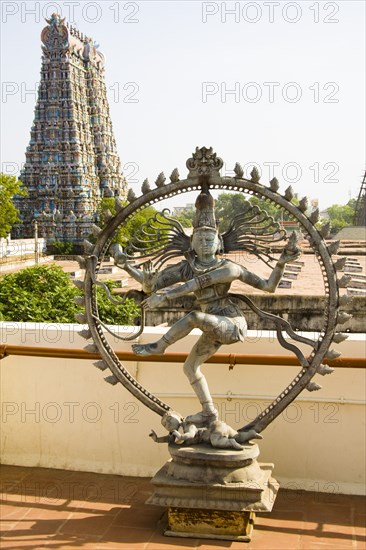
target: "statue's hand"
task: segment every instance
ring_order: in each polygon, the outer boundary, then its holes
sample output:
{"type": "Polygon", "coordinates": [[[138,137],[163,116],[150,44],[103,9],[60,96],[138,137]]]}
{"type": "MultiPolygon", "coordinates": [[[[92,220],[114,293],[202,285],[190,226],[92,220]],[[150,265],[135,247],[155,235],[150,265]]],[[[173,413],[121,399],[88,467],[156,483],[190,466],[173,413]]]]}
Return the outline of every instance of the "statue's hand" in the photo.
{"type": "Polygon", "coordinates": [[[166,300],[166,299],[165,295],[161,294],[153,294],[145,300],[142,303],[143,306],[148,308],[149,309],[154,309],[159,306],[163,304],[166,300]]]}
{"type": "Polygon", "coordinates": [[[286,263],[294,261],[301,255],[302,251],[297,245],[298,237],[294,230],[288,240],[287,244],[283,250],[279,259],[279,263],[286,263]]]}
{"type": "Polygon", "coordinates": [[[153,441],[157,442],[158,437],[155,431],[153,430],[151,430],[151,434],[150,432],[149,437],[150,437],[154,440],[153,441]]]}
{"type": "Polygon", "coordinates": [[[279,262],[284,263],[286,263],[294,261],[300,257],[302,252],[301,249],[297,248],[294,250],[289,251],[286,247],[284,249],[281,254],[279,260],[279,262]]]}
{"type": "Polygon", "coordinates": [[[143,280],[142,287],[143,291],[147,294],[151,294],[154,290],[158,274],[157,270],[154,269],[151,261],[147,261],[143,266],[143,280]]]}
{"type": "Polygon", "coordinates": [[[120,244],[115,243],[110,246],[110,251],[114,259],[115,263],[119,265],[122,269],[126,268],[128,264],[128,258],[126,254],[124,252],[120,244]]]}

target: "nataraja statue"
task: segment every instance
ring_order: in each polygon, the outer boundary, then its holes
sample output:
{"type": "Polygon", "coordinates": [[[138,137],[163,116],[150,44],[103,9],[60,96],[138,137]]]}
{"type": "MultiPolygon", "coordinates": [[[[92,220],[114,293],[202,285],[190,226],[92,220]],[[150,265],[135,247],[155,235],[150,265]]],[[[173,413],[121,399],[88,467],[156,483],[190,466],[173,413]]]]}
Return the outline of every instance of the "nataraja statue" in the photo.
{"type": "Polygon", "coordinates": [[[231,298],[229,292],[231,283],[237,280],[267,292],[275,292],[283,274],[286,263],[296,260],[301,252],[292,241],[284,248],[269,278],[264,280],[241,265],[222,257],[223,239],[218,231],[214,211],[214,201],[211,193],[207,190],[200,193],[196,202],[196,214],[190,248],[186,253],[186,259],[175,265],[166,268],[152,277],[148,270],[141,270],[129,265],[128,259],[119,245],[112,245],[116,264],[142,284],[143,290],[153,294],[144,301],[144,306],[152,309],[162,305],[168,300],[194,293],[201,311],[192,311],[173,325],[162,338],[155,342],[147,344],[133,344],[132,349],[138,355],[163,354],[168,347],[186,336],[195,328],[199,328],[203,333],[188,355],[183,368],[186,375],[201,405],[202,410],[186,418],[186,422],[199,426],[207,427],[218,418],[206,379],[201,370],[201,365],[223,345],[244,341],[247,328],[246,320],[238,305],[231,298]],[[174,286],[177,282],[183,284],[174,286]]]}
{"type": "Polygon", "coordinates": [[[339,242],[328,244],[323,239],[329,234],[329,225],[317,230],[318,210],[308,213],[308,200],[304,196],[297,205],[292,202],[295,193],[289,186],[281,196],[277,179],[273,178],[267,186],[259,182],[260,176],[256,168],[250,173],[251,179],[245,179],[243,168],[236,162],[233,177],[219,175],[223,162],[211,148],[199,147],[187,161],[188,177],[180,181],[178,170],[174,169],[167,184],[163,172],[158,177],[152,190],[147,179],[142,184],[142,195],[137,197],[130,189],[127,206],[115,199],[116,215],[106,212],[107,224],[103,230],[95,226],[96,244],[85,242],[86,258],[80,257],[80,265],[86,268],[85,282],[75,281],[76,285],[84,290],[84,297],[77,297],[78,303],[85,305],[85,314],[77,314],[78,321],[90,325],[80,333],[84,337],[95,341],[85,349],[100,352],[101,358],[95,365],[101,370],[110,369],[111,374],[104,379],[112,385],[120,383],[142,403],[161,416],[163,425],[170,434],[161,438],[152,433],[153,440],[189,444],[193,442],[208,443],[213,447],[238,449],[245,442],[257,437],[303,390],[314,391],[322,387],[311,379],[316,375],[327,375],[335,369],[321,362],[325,359],[336,359],[341,353],[329,348],[332,342],[339,343],[348,337],[337,330],[337,326],[347,322],[351,316],[340,309],[351,300],[348,296],[339,296],[339,289],[348,285],[348,275],[337,278],[337,272],[344,267],[345,259],[331,260],[338,250],[339,242]],[[235,431],[219,419],[206,380],[201,371],[201,365],[223,345],[245,340],[247,324],[240,307],[242,301],[267,324],[272,323],[280,344],[296,356],[301,369],[281,392],[253,421],[235,431]],[[241,192],[269,201],[287,213],[298,225],[314,251],[324,278],[324,320],[315,341],[293,330],[288,321],[259,309],[245,294],[229,293],[232,282],[240,281],[267,292],[274,292],[280,282],[286,263],[296,260],[301,252],[297,245],[297,233],[289,237],[276,221],[257,206],[245,201],[240,213],[231,219],[228,231],[220,234],[216,222],[211,189],[241,192]],[[175,298],[194,293],[200,310],[190,312],[176,323],[156,342],[133,345],[134,353],[143,356],[163,354],[168,346],[188,335],[193,328],[199,328],[203,333],[185,360],[184,370],[200,402],[201,410],[184,418],[166,403],[143,387],[122,365],[107,339],[107,333],[112,333],[114,339],[135,340],[144,330],[144,308],[155,308],[175,298]],[[132,328],[129,336],[107,325],[99,318],[97,286],[103,288],[112,304],[119,306],[124,299],[117,299],[97,276],[103,260],[109,252],[114,256],[116,264],[142,284],[143,308],[140,328],[132,328]],[[179,222],[167,215],[167,210],[154,214],[140,229],[125,249],[111,243],[116,231],[137,212],[164,199],[197,190],[199,194],[196,203],[196,213],[192,238],[187,235],[179,222]],[[224,256],[233,252],[253,254],[272,269],[268,279],[264,279],[224,256]],[[279,256],[273,257],[271,249],[283,241],[287,242],[279,256]],[[310,352],[306,355],[294,343],[310,345],[310,352]],[[169,260],[184,257],[177,264],[162,267],[169,260]],[[133,265],[137,255],[143,261],[139,266],[133,265]]]}

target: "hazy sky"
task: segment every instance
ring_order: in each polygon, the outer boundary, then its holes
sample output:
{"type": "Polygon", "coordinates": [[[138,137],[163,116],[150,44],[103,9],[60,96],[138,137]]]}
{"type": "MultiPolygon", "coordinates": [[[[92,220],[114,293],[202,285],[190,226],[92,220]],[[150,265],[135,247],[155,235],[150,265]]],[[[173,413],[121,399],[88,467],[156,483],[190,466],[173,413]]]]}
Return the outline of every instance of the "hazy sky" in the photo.
{"type": "MultiPolygon", "coordinates": [[[[44,18],[57,10],[84,33],[93,37],[106,57],[106,80],[114,130],[125,175],[138,195],[142,182],[147,176],[152,184],[161,170],[168,176],[177,165],[182,178],[186,175],[185,163],[197,145],[212,146],[223,159],[227,173],[239,162],[249,168],[255,163],[262,169],[262,183],[277,175],[283,191],[290,183],[299,194],[319,199],[322,209],[334,203],[345,203],[351,197],[357,196],[365,163],[365,118],[364,105],[365,83],[365,3],[361,1],[316,2],[312,1],[283,2],[277,1],[230,2],[170,1],[127,2],[105,1],[15,2],[2,0],[1,5],[2,152],[1,159],[3,171],[19,173],[17,167],[24,162],[34,111],[41,64],[40,32],[45,25],[44,18]]],[[[192,200],[185,195],[172,201],[178,205],[192,200]]]]}

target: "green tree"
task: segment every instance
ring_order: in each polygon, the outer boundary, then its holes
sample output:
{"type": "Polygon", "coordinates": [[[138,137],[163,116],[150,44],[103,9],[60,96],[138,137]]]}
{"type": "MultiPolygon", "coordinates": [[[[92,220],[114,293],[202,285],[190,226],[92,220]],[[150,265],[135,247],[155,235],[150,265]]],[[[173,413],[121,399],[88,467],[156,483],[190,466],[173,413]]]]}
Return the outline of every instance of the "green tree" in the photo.
{"type": "MultiPolygon", "coordinates": [[[[81,308],[75,304],[74,298],[83,294],[71,282],[68,275],[63,272],[62,268],[54,264],[30,267],[13,274],[6,275],[0,279],[0,320],[20,322],[48,322],[75,323],[74,313],[82,312],[81,308]]],[[[121,306],[115,306],[111,303],[103,289],[98,288],[98,305],[99,315],[102,321],[109,324],[122,325],[133,325],[135,320],[139,313],[139,309],[134,300],[127,298],[121,306]]],[[[107,281],[106,283],[110,290],[117,286],[117,282],[107,281]]]]}
{"type": "Polygon", "coordinates": [[[74,249],[74,243],[73,243],[69,241],[53,241],[47,245],[47,253],[51,254],[62,255],[70,255],[73,253],[74,249]]]}
{"type": "Polygon", "coordinates": [[[184,227],[188,228],[193,226],[193,222],[195,218],[196,214],[196,209],[192,206],[187,206],[182,211],[181,209],[180,214],[174,215],[172,217],[181,223],[183,227],[184,227]]]}
{"type": "Polygon", "coordinates": [[[248,200],[252,203],[250,204],[256,205],[262,210],[263,210],[270,216],[275,220],[285,219],[286,213],[285,211],[280,211],[282,210],[278,208],[273,204],[275,203],[267,202],[257,197],[253,196],[248,200]]]}
{"type": "Polygon", "coordinates": [[[188,228],[192,227],[192,220],[189,218],[183,213],[183,214],[172,216],[171,217],[179,222],[184,228],[188,228]]]}
{"type": "Polygon", "coordinates": [[[259,206],[259,208],[265,211],[276,220],[281,219],[281,211],[274,205],[258,198],[259,197],[250,197],[246,196],[242,193],[221,193],[216,200],[216,216],[220,223],[220,231],[223,232],[227,230],[232,219],[243,211],[244,204],[249,201],[251,204],[259,206]]]}
{"type": "MultiPolygon", "coordinates": [[[[149,206],[131,216],[123,226],[118,228],[112,240],[113,243],[117,243],[124,247],[130,242],[143,224],[158,211],[153,207],[149,206]]],[[[109,210],[114,215],[116,214],[115,199],[113,198],[103,198],[99,205],[99,215],[102,220],[105,212],[109,210]]],[[[100,224],[104,227],[105,223],[100,224]]]]}
{"type": "Polygon", "coordinates": [[[0,175],[0,237],[6,237],[10,232],[14,224],[20,222],[19,213],[12,201],[14,195],[26,196],[26,191],[21,187],[22,183],[14,176],[10,176],[2,173],[0,175]]]}
{"type": "Polygon", "coordinates": [[[331,222],[332,233],[336,233],[342,229],[342,228],[353,224],[353,219],[355,211],[356,200],[351,198],[346,205],[341,205],[335,204],[326,209],[329,216],[330,224],[331,222]]]}

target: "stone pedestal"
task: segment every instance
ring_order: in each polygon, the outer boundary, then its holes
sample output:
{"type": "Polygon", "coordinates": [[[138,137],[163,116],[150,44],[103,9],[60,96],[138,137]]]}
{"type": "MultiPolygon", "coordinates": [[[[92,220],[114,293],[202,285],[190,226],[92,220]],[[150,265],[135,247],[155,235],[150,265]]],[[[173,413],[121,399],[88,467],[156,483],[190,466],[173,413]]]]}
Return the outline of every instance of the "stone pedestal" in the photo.
{"type": "Polygon", "coordinates": [[[211,538],[227,540],[249,540],[253,526],[255,511],[271,512],[279,485],[271,476],[273,464],[258,464],[257,459],[259,452],[257,444],[245,446],[242,451],[214,449],[204,445],[180,446],[172,443],[168,448],[172,458],[159,470],[152,480],[154,492],[147,502],[153,504],[167,507],[167,527],[165,533],[168,536],[211,538]]]}

